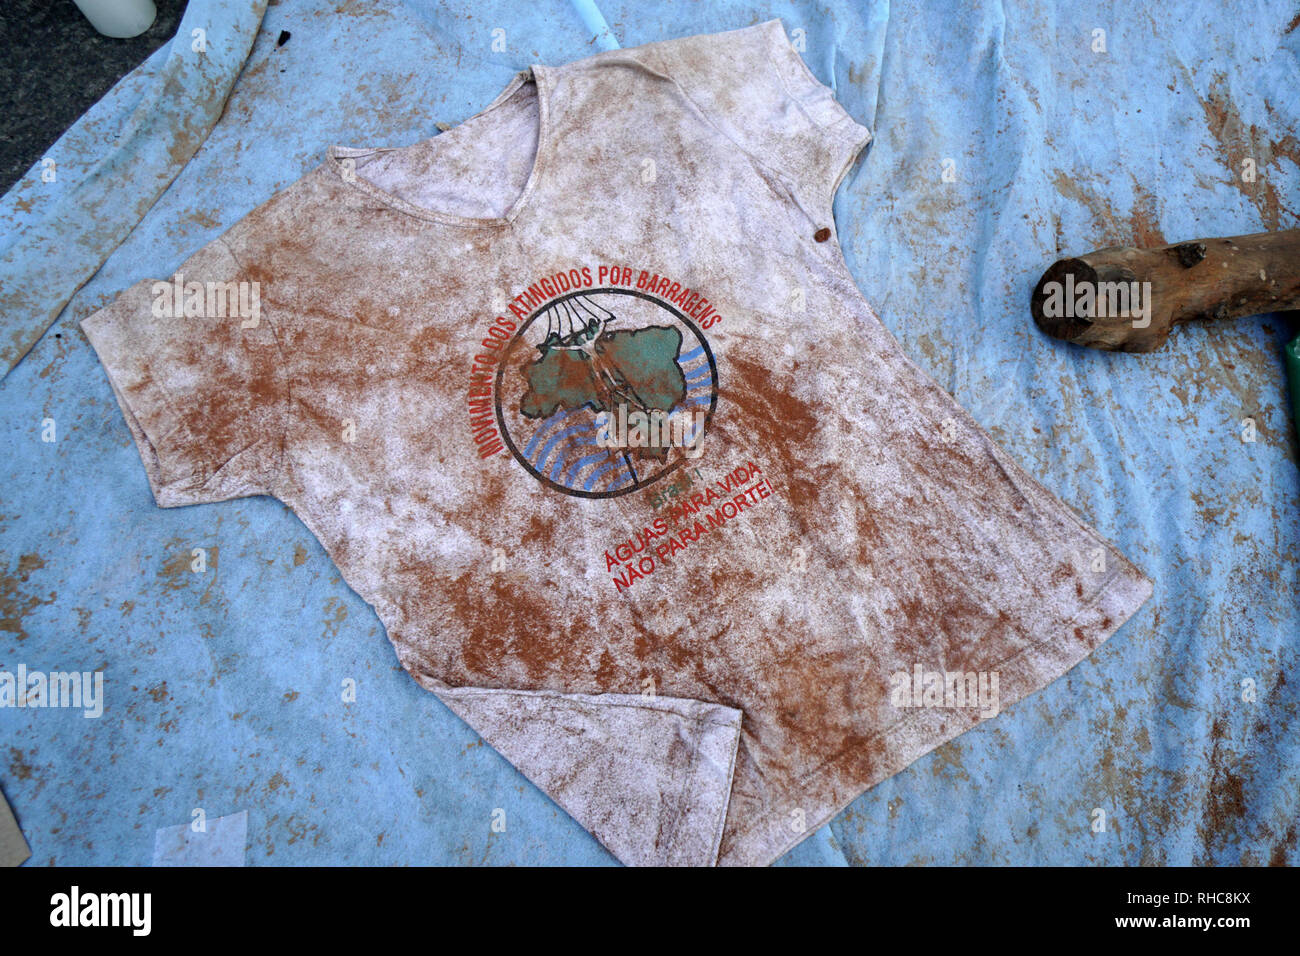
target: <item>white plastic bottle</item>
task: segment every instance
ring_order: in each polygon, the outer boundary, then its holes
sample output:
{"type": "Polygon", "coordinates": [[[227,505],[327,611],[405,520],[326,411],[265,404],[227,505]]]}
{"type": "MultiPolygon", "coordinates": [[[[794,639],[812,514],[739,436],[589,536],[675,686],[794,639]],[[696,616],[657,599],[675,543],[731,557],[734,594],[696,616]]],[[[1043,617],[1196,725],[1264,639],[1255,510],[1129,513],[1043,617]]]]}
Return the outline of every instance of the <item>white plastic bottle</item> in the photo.
{"type": "Polygon", "coordinates": [[[156,8],[153,0],[73,0],[97,31],[104,35],[115,38],[128,38],[136,36],[148,30],[156,17],[156,8]]]}

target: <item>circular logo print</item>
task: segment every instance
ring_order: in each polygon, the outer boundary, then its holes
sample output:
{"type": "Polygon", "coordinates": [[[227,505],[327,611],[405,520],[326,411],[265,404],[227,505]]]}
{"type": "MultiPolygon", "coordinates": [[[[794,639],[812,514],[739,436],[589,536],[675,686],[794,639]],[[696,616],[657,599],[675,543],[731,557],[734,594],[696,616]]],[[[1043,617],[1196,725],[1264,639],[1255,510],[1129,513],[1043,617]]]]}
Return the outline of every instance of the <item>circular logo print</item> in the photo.
{"type": "Polygon", "coordinates": [[[647,487],[698,456],[717,401],[717,368],[709,345],[696,325],[678,310],[645,293],[625,289],[599,288],[568,293],[530,315],[505,349],[497,371],[495,405],[503,440],[523,467],[548,486],[568,494],[594,498],[615,497],[647,487]]]}

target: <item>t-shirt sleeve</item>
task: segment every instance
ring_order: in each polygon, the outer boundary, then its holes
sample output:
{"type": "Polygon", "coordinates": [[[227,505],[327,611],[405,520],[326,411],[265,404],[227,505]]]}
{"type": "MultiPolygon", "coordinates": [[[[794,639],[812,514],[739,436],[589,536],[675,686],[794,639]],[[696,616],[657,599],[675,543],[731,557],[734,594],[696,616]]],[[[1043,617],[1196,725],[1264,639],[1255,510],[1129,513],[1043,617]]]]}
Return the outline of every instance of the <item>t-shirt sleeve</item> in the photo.
{"type": "Polygon", "coordinates": [[[816,78],[790,42],[779,18],[742,29],[680,39],[653,45],[659,68],[675,79],[695,105],[718,130],[755,159],[783,174],[805,198],[828,209],[842,179],[871,137],[871,131],[852,117],[836,100],[832,90],[816,78]]]}
{"type": "Polygon", "coordinates": [[[274,494],[281,477],[288,396],[286,373],[274,325],[263,303],[261,285],[235,257],[238,226],[189,257],[168,279],[142,280],[120,294],[112,303],[83,320],[81,326],[101,361],[141,457],[157,505],[164,507],[213,502],[257,494],[274,494]]]}

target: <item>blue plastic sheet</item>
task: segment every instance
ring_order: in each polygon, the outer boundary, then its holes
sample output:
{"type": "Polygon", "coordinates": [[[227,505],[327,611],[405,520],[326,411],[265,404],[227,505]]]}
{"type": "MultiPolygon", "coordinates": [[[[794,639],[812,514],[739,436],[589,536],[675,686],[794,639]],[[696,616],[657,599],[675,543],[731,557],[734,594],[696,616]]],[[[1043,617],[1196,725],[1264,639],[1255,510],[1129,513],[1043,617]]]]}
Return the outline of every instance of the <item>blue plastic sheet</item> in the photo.
{"type": "MultiPolygon", "coordinates": [[[[139,278],[160,276],[320,161],[327,145],[405,145],[478,112],[527,64],[564,62],[609,47],[740,27],[778,16],[814,72],[877,137],[841,188],[835,210],[850,270],[906,352],[969,409],[995,439],[1155,580],[1155,596],[1122,630],[1070,674],[871,790],[782,860],[807,864],[1078,864],[1297,863],[1300,808],[1300,478],[1281,355],[1294,323],[1278,315],[1178,330],[1160,353],[1111,356],[1049,341],[1029,321],[1029,290],[1051,260],[1111,244],[1140,244],[1295,227],[1300,207],[1300,21],[1290,3],[1157,5],[844,2],[682,5],[384,2],[273,2],[224,112],[201,148],[0,388],[6,449],[0,517],[0,669],[104,670],[107,709],[99,720],[66,710],[0,710],[0,779],[39,864],[150,864],[158,829],[247,811],[247,863],[614,863],[606,851],[401,670],[374,614],[345,584],[299,520],[267,498],[158,510],[105,376],[76,323],[139,278]],[[206,571],[191,571],[194,548],[206,552],[206,571]]],[[[102,132],[127,121],[132,98],[112,93],[97,109],[102,132]]],[[[157,79],[162,52],[119,86],[140,91],[157,79]]],[[[192,0],[176,44],[216,5],[192,0]]],[[[40,166],[5,201],[28,195],[40,166]]]]}

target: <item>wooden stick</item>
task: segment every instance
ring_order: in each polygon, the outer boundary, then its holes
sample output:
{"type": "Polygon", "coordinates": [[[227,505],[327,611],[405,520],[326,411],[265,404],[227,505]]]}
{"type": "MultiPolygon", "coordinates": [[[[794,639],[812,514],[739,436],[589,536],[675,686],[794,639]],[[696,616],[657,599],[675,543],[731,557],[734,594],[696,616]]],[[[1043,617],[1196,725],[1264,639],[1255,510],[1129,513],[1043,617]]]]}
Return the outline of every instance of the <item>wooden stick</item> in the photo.
{"type": "Polygon", "coordinates": [[[1197,240],[1154,248],[1110,247],[1053,263],[1038,282],[1031,297],[1031,311],[1037,326],[1049,335],[1079,345],[1109,350],[1144,352],[1162,347],[1174,326],[1194,320],[1235,318],[1269,312],[1300,309],[1300,228],[1278,232],[1197,240]]]}

